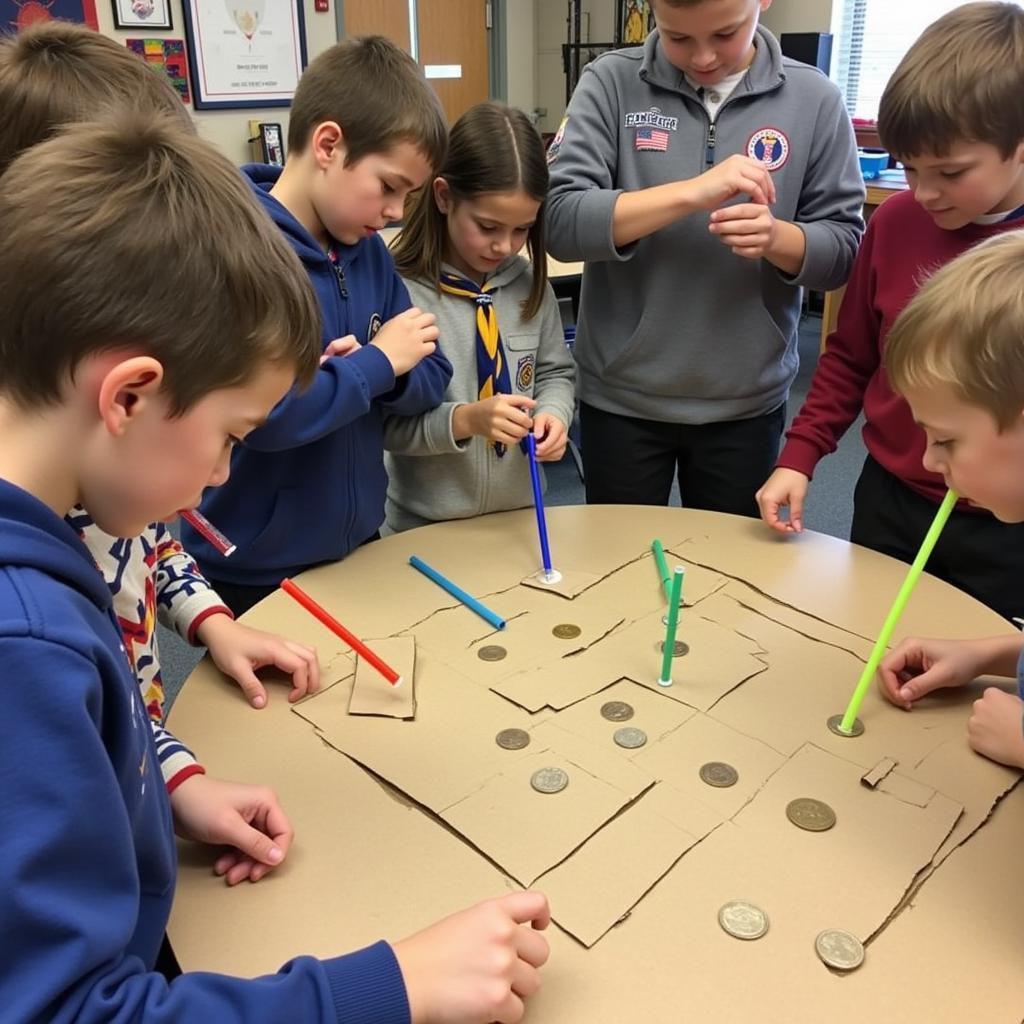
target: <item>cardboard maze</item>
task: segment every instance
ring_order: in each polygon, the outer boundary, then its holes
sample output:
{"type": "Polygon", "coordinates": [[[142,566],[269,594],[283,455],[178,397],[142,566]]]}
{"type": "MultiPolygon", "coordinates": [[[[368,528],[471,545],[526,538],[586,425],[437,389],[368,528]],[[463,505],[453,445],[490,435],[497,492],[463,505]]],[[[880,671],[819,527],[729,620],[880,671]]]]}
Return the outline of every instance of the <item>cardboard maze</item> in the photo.
{"type": "Polygon", "coordinates": [[[527,577],[485,597],[508,622],[500,633],[438,590],[434,610],[423,615],[423,596],[395,638],[368,644],[392,655],[414,678],[402,696],[345,656],[330,663],[329,688],[295,708],[323,740],[385,780],[465,839],[516,881],[547,892],[557,924],[587,947],[628,916],[666,874],[689,876],[709,909],[706,926],[721,940],[713,909],[733,898],[746,898],[804,930],[842,928],[867,941],[888,923],[941,860],[980,827],[1018,775],[973,754],[962,739],[970,694],[954,695],[903,714],[872,693],[862,709],[866,733],[853,740],[831,734],[825,720],[844,709],[870,648],[869,639],[793,601],[792,586],[737,580],[737,556],[704,537],[667,544],[669,562],[688,568],[678,635],[689,651],[673,659],[673,686],[659,686],[665,600],[650,553],[615,551],[617,564],[571,574],[572,585],[553,592],[527,577]],[[807,797],[823,801],[835,811],[836,825],[823,832],[804,831],[787,820],[787,804],[807,797]],[[735,784],[715,787],[702,780],[701,767],[719,761],[736,770],[735,784]],[[630,716],[609,719],[601,710],[612,701],[630,706],[630,716]],[[521,729],[513,743],[498,744],[499,732],[521,729]],[[632,730],[624,747],[615,738],[620,729],[632,730]],[[538,771],[547,790],[532,785],[538,771]]]}

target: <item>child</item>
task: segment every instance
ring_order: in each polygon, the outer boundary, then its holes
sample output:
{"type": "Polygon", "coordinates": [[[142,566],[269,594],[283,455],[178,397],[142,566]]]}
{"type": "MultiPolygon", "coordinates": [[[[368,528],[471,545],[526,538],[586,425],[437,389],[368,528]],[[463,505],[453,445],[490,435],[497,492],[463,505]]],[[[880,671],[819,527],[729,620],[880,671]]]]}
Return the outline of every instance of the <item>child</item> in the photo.
{"type": "MultiPolygon", "coordinates": [[[[937,272],[919,291],[890,330],[884,365],[893,389],[908,402],[912,416],[925,433],[924,466],[967,500],[986,508],[1003,523],[1024,522],[1024,292],[1020,286],[1024,263],[1024,232],[1018,230],[986,241],[937,272]]],[[[883,660],[879,671],[883,691],[892,702],[908,710],[926,694],[938,688],[962,685],[988,673],[1018,679],[1019,696],[991,686],[976,703],[967,728],[970,745],[981,754],[1015,768],[1024,768],[1024,638],[1020,633],[963,641],[907,639],[883,660]]]]}
{"type": "Polygon", "coordinates": [[[436,96],[411,57],[380,36],[343,41],[320,55],[304,72],[292,104],[286,167],[247,166],[256,195],[299,255],[315,287],[320,306],[323,346],[344,337],[359,344],[349,355],[327,355],[308,393],[291,397],[234,453],[230,484],[203,497],[202,510],[238,547],[228,560],[189,527],[181,535],[209,579],[237,615],[270,592],[285,578],[316,564],[337,559],[376,536],[383,521],[387,480],[383,458],[383,418],[388,414],[417,415],[441,402],[452,369],[435,344],[438,334],[434,317],[412,306],[378,230],[402,216],[405,197],[442,163],[447,131],[436,96]]]}
{"type": "Polygon", "coordinates": [[[657,27],[642,47],[607,53],[586,66],[551,149],[550,251],[556,258],[586,260],[575,348],[579,379],[582,453],[588,502],[667,503],[677,470],[683,506],[757,516],[754,494],[776,459],[788,392],[798,368],[797,334],[802,288],[831,289],[846,281],[862,230],[863,187],[852,128],[837,87],[815,69],[782,57],[777,41],[757,21],[772,0],[651,0],[657,27]]]}
{"type": "Polygon", "coordinates": [[[565,343],[557,301],[547,281],[543,236],[548,174],[541,137],[521,111],[486,102],[465,112],[452,129],[446,162],[432,186],[422,189],[392,253],[416,306],[436,312],[454,374],[440,406],[417,417],[390,417],[385,428],[389,482],[386,523],[395,532],[428,523],[524,507],[532,501],[529,465],[519,443],[532,429],[539,461],[561,459],[574,409],[572,361],[565,343]],[[527,243],[531,259],[518,254],[527,243]]]}
{"type": "MultiPolygon", "coordinates": [[[[862,409],[866,420],[863,435],[868,455],[856,489],[851,541],[911,562],[946,490],[942,478],[922,466],[925,439],[904,401],[890,389],[881,365],[890,327],[924,276],[984,239],[1024,226],[1024,11],[1017,4],[982,2],[961,6],[933,23],[908,51],[887,86],[880,103],[878,129],[884,146],[905,163],[910,190],[890,197],[873,215],[840,311],[839,323],[820,359],[805,404],[791,426],[776,470],[759,491],[758,500],[765,523],[782,532],[800,532],[807,489],[817,461],[831,452],[862,409]],[[788,523],[778,513],[788,506],[788,523]]],[[[1024,528],[960,502],[929,561],[929,571],[974,596],[1008,619],[1024,612],[1020,583],[1024,570],[1024,528]]]]}
{"type": "MultiPolygon", "coordinates": [[[[253,669],[270,663],[293,675],[292,700],[318,689],[319,671],[315,650],[233,622],[231,614],[163,523],[150,524],[138,538],[115,538],[101,531],[81,507],[69,514],[69,522],[82,535],[114,595],[114,609],[153,724],[161,768],[169,791],[203,770],[190,751],[163,728],[164,694],[157,644],[157,615],[165,626],[175,629],[188,642],[205,644],[218,667],[237,681],[255,708],[266,704],[266,691],[253,669]]],[[[47,137],[60,125],[95,116],[107,108],[167,115],[192,128],[179,96],[143,62],[118,43],[82,26],[55,21],[39,24],[15,36],[0,37],[0,173],[23,150],[47,137]]],[[[225,873],[228,883],[241,880],[239,867],[225,873]]]]}
{"type": "Polygon", "coordinates": [[[0,434],[0,677],[5,685],[0,727],[0,774],[7,792],[0,804],[0,1004],[10,1020],[284,1021],[518,1021],[548,951],[544,937],[516,922],[547,923],[547,904],[539,894],[516,892],[465,911],[393,947],[383,942],[338,959],[298,958],[272,979],[244,980],[202,973],[182,975],[170,985],[152,969],[173,897],[175,871],[174,823],[180,834],[220,839],[226,803],[258,825],[268,861],[280,862],[292,834],[268,791],[195,801],[189,779],[167,797],[139,689],[122,646],[107,587],[63,512],[80,501],[111,536],[128,536],[194,502],[203,487],[224,482],[233,443],[263,420],[298,378],[303,385],[313,377],[321,345],[314,297],[300,265],[228,160],[178,125],[146,115],[115,124],[77,124],[16,158],[0,182],[0,434]]]}

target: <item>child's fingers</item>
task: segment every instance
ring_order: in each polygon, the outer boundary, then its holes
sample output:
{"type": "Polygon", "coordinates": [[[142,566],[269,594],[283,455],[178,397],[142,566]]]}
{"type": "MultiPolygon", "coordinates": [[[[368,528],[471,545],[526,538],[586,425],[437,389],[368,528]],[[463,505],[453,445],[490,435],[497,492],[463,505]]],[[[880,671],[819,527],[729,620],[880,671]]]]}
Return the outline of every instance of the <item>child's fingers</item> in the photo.
{"type": "MultiPolygon", "coordinates": [[[[311,694],[317,692],[320,687],[320,668],[316,650],[286,639],[283,643],[306,664],[306,686],[302,694],[311,694]]],[[[293,698],[290,694],[290,699],[297,699],[297,697],[293,698]]],[[[293,688],[293,694],[297,688],[293,688]]]]}
{"type": "Polygon", "coordinates": [[[263,708],[267,702],[267,694],[264,685],[256,675],[250,663],[243,659],[239,658],[235,670],[231,673],[250,705],[257,709],[263,708]]]}

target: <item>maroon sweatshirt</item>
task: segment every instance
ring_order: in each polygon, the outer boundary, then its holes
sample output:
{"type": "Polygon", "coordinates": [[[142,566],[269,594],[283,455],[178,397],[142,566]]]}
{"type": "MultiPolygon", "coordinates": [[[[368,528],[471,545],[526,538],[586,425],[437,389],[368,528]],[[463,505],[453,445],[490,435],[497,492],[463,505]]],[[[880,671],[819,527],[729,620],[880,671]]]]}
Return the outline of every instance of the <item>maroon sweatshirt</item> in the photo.
{"type": "Polygon", "coordinates": [[[829,336],[826,350],[820,357],[807,398],[789,430],[777,466],[796,470],[811,477],[818,460],[831,453],[863,407],[866,421],[863,431],[864,445],[877,462],[912,489],[938,504],[947,490],[942,477],[924,470],[922,463],[926,443],[924,431],[914,422],[906,401],[892,391],[882,365],[883,348],[890,328],[926,276],[984,239],[1008,230],[1024,228],[1024,208],[994,226],[971,224],[956,230],[942,230],[907,191],[890,196],[871,216],[840,310],[836,331],[829,336]]]}

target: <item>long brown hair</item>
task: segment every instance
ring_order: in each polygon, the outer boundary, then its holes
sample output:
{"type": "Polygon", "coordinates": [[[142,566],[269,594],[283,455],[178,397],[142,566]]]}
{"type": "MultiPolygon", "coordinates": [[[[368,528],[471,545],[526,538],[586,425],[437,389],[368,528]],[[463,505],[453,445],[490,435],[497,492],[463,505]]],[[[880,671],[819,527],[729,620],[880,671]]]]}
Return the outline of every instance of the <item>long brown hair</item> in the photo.
{"type": "MultiPolygon", "coordinates": [[[[474,106],[460,117],[451,131],[447,158],[438,174],[446,181],[454,201],[468,200],[485,193],[504,193],[520,189],[541,204],[527,239],[527,249],[532,263],[533,279],[530,294],[523,304],[523,319],[532,319],[540,310],[547,285],[547,270],[544,239],[544,217],[549,177],[542,141],[536,129],[522,111],[494,102],[486,102],[474,106]]],[[[393,245],[393,256],[397,268],[404,275],[438,287],[441,259],[447,229],[446,218],[436,204],[432,184],[429,180],[418,192],[403,229],[393,245]]]]}

